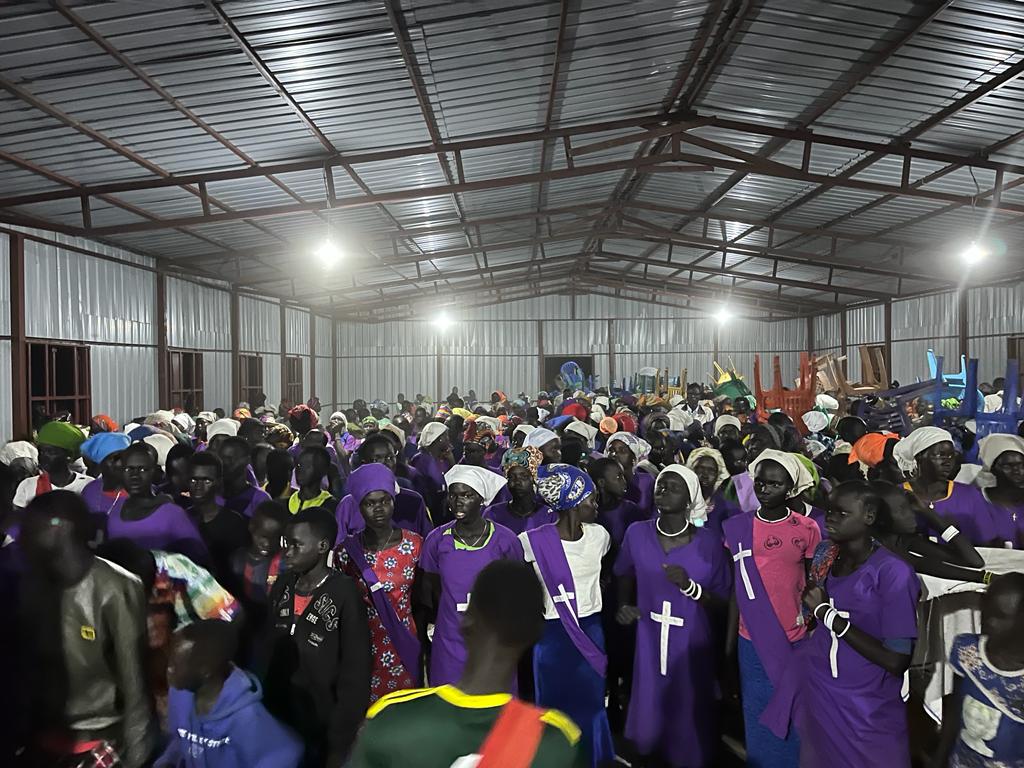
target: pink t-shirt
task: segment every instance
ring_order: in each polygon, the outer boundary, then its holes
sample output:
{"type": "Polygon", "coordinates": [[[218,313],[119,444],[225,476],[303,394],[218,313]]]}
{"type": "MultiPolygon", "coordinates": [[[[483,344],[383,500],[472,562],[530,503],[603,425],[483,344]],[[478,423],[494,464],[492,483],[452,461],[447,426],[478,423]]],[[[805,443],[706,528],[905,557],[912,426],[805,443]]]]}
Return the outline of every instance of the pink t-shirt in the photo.
{"type": "MultiPolygon", "coordinates": [[[[753,524],[753,558],[775,613],[790,642],[801,639],[806,633],[801,612],[801,597],[806,581],[805,560],[810,559],[821,540],[821,534],[817,524],[809,517],[791,512],[789,517],[777,522],[768,523],[755,516],[753,524]]],[[[740,613],[739,634],[746,639],[751,639],[740,613]]]]}

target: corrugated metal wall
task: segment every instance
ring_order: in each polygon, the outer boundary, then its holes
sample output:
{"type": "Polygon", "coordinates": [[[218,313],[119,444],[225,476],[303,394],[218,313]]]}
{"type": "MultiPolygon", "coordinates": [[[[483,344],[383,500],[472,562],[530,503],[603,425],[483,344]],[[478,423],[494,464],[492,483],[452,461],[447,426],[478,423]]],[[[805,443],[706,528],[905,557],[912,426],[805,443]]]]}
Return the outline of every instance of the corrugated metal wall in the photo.
{"type": "Polygon", "coordinates": [[[136,417],[146,415],[156,409],[158,402],[156,375],[157,361],[156,347],[100,346],[93,345],[90,352],[92,396],[93,413],[106,413],[122,423],[136,417]]]}
{"type": "Polygon", "coordinates": [[[247,296],[240,296],[239,301],[239,348],[242,353],[273,352],[280,354],[281,332],[280,305],[276,302],[266,301],[247,296]]]}
{"type": "Polygon", "coordinates": [[[207,411],[219,407],[226,411],[230,410],[232,405],[231,381],[232,373],[231,355],[230,350],[226,352],[217,352],[203,351],[204,403],[207,411]]]}
{"type": "Polygon", "coordinates": [[[946,372],[959,371],[959,340],[957,294],[946,293],[892,302],[892,356],[890,377],[904,385],[928,377],[927,351],[932,348],[937,355],[943,355],[946,372]]]}
{"type": "MultiPolygon", "coordinates": [[[[11,342],[9,338],[0,339],[0,443],[9,438],[13,431],[12,409],[5,405],[12,402],[12,365],[11,342]]],[[[8,338],[11,333],[10,310],[10,239],[0,232],[0,336],[8,338]]],[[[25,375],[22,371],[18,375],[25,375]]]]}
{"type": "Polygon", "coordinates": [[[12,364],[11,343],[10,339],[2,339],[0,343],[0,443],[9,440],[13,433],[13,418],[12,409],[8,406],[12,401],[12,364]]]}
{"type": "Polygon", "coordinates": [[[333,411],[337,410],[337,405],[334,401],[333,386],[334,353],[332,349],[333,338],[332,327],[332,321],[328,318],[315,316],[315,347],[316,359],[315,380],[313,384],[313,393],[320,399],[322,406],[321,419],[326,420],[333,411]]]}
{"type": "Polygon", "coordinates": [[[837,355],[842,346],[841,331],[841,316],[839,312],[827,315],[819,316],[814,318],[814,352],[833,352],[837,355]]]}
{"type": "Polygon", "coordinates": [[[979,376],[984,382],[1005,375],[1008,336],[1024,335],[1024,282],[1015,285],[973,288],[968,292],[968,323],[969,333],[968,348],[971,356],[979,358],[979,376]]]}
{"type": "Polygon", "coordinates": [[[206,351],[231,351],[230,295],[228,291],[212,287],[203,286],[189,281],[168,277],[165,282],[166,294],[168,346],[173,347],[206,351]]]}

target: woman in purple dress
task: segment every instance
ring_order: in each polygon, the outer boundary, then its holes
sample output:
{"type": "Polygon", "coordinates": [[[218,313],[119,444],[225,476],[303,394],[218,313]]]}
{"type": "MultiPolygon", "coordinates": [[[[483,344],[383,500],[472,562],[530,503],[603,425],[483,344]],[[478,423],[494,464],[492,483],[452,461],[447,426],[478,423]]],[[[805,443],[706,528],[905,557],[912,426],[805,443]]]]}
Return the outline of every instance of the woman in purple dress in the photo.
{"type": "Polygon", "coordinates": [[[414,488],[423,498],[432,521],[436,525],[450,520],[449,511],[445,501],[445,482],[444,475],[455,462],[449,435],[446,426],[438,422],[429,422],[424,427],[418,439],[418,451],[408,463],[419,472],[414,488]]]}
{"type": "Polygon", "coordinates": [[[981,490],[990,507],[990,512],[997,529],[999,538],[1007,546],[1014,548],[1024,548],[1024,439],[1015,435],[1003,434],[991,434],[979,441],[979,455],[984,468],[995,478],[995,485],[981,490]]]}
{"type": "Polygon", "coordinates": [[[631,433],[619,431],[610,436],[605,448],[606,456],[616,459],[622,468],[627,482],[626,499],[636,504],[646,517],[654,513],[653,497],[655,478],[648,473],[636,470],[636,465],[648,456],[650,445],[644,440],[631,433]]]}
{"type": "Polygon", "coordinates": [[[727,506],[721,502],[720,488],[731,478],[720,450],[708,447],[700,447],[691,452],[686,461],[686,466],[695,472],[700,483],[701,494],[705,501],[708,525],[721,535],[723,522],[726,516],[727,506]]]}
{"type": "Polygon", "coordinates": [[[731,589],[731,560],[719,536],[707,527],[696,527],[690,519],[703,519],[704,500],[696,473],[677,463],[664,468],[657,478],[654,497],[658,518],[633,524],[627,531],[615,565],[620,597],[617,619],[623,624],[638,622],[632,691],[625,733],[642,755],[655,756],[675,768],[700,768],[713,765],[716,740],[716,659],[715,639],[708,608],[717,603],[724,609],[731,589]]]}
{"type": "MultiPolygon", "coordinates": [[[[961,532],[976,546],[1004,546],[990,507],[977,487],[954,482],[951,478],[957,473],[957,454],[951,434],[943,429],[929,426],[916,429],[894,446],[893,455],[899,466],[909,477],[904,487],[915,495],[920,503],[934,510],[961,532]]],[[[940,536],[944,531],[928,530],[929,535],[940,536]]]]}
{"type": "Polygon", "coordinates": [[[917,604],[920,588],[916,574],[909,565],[874,540],[872,532],[881,500],[865,481],[850,481],[840,484],[831,494],[825,527],[830,538],[819,545],[812,562],[810,578],[802,600],[809,621],[812,616],[819,623],[788,668],[761,720],[782,738],[792,713],[801,741],[801,765],[852,768],[875,765],[891,768],[910,768],[906,707],[900,693],[917,634],[917,604]]]}
{"type": "Polygon", "coordinates": [[[469,606],[472,585],[477,573],[491,561],[502,558],[523,559],[522,547],[514,534],[502,526],[482,517],[481,510],[506,483],[505,479],[488,469],[457,464],[444,475],[448,488],[448,503],[454,520],[431,531],[424,541],[420,564],[423,571],[424,602],[437,608],[430,660],[429,681],[431,686],[453,684],[459,680],[467,656],[460,632],[460,615],[469,606]]]}
{"type": "Polygon", "coordinates": [[[145,549],[155,549],[183,554],[204,567],[208,562],[208,552],[198,529],[186,512],[166,495],[154,495],[153,481],[157,465],[156,450],[144,443],[134,443],[122,452],[124,487],[128,495],[124,503],[113,507],[107,520],[107,539],[128,539],[145,549]]]}
{"type": "Polygon", "coordinates": [[[521,450],[509,449],[503,453],[502,463],[509,493],[509,499],[493,503],[484,510],[483,517],[504,526],[517,535],[528,530],[557,521],[557,515],[537,496],[535,483],[537,470],[543,458],[539,451],[532,447],[526,447],[521,450]]]}
{"type": "Polygon", "coordinates": [[[90,465],[99,469],[100,476],[84,487],[81,494],[89,509],[95,528],[94,534],[105,531],[108,517],[115,506],[122,504],[127,497],[127,493],[123,488],[122,465],[122,451],[130,445],[130,438],[122,432],[102,432],[94,435],[85,441],[81,447],[82,455],[90,465]]]}

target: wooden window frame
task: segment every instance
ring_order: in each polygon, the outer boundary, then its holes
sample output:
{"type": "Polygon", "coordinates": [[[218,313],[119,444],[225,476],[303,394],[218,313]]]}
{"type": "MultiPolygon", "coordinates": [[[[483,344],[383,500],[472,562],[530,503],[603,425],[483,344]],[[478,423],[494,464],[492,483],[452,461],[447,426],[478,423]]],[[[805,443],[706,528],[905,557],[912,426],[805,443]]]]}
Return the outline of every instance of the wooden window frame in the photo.
{"type": "Polygon", "coordinates": [[[303,388],[304,390],[302,359],[300,356],[285,356],[284,361],[285,369],[284,388],[283,399],[294,404],[302,403],[306,400],[303,396],[303,388]]]}
{"type": "MultiPolygon", "coordinates": [[[[40,339],[25,341],[27,363],[25,372],[30,416],[34,415],[36,406],[41,405],[48,416],[67,409],[71,414],[71,422],[79,424],[88,424],[92,418],[91,367],[90,345],[40,339]],[[59,350],[73,349],[73,371],[72,378],[74,385],[70,393],[60,395],[55,358],[59,350]],[[33,348],[42,348],[44,393],[37,393],[33,387],[33,360],[35,356],[33,348]]],[[[61,376],[61,384],[66,384],[67,378],[61,376]]]]}
{"type": "Polygon", "coordinates": [[[204,410],[204,378],[203,353],[196,350],[173,348],[167,351],[167,365],[168,387],[171,408],[178,407],[185,411],[193,414],[204,410]],[[190,372],[192,376],[186,376],[185,372],[190,372]],[[190,371],[186,367],[186,361],[189,365],[190,371]]]}
{"type": "Polygon", "coordinates": [[[264,376],[263,357],[258,354],[240,354],[239,359],[239,390],[240,402],[251,403],[264,393],[264,376]],[[254,368],[256,372],[255,382],[252,375],[254,368]]]}

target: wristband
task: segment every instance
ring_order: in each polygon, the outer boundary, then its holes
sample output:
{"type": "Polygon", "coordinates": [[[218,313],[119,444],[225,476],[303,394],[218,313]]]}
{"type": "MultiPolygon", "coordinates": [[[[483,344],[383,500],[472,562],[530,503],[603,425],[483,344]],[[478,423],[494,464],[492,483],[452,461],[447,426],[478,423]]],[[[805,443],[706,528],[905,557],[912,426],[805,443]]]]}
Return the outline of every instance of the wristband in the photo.
{"type": "Polygon", "coordinates": [[[816,619],[819,619],[818,614],[819,609],[823,606],[827,608],[831,607],[830,603],[822,602],[815,607],[812,612],[812,616],[816,619]]]}
{"type": "Polygon", "coordinates": [[[831,632],[833,631],[833,623],[835,619],[838,615],[838,611],[835,609],[830,607],[828,611],[824,614],[823,622],[824,626],[831,632]]]}
{"type": "Polygon", "coordinates": [[[849,630],[852,624],[847,618],[847,623],[841,632],[835,633],[836,638],[842,638],[849,630]]]}
{"type": "Polygon", "coordinates": [[[940,537],[944,542],[948,543],[960,533],[959,529],[952,525],[950,525],[943,531],[940,537]]]}
{"type": "Polygon", "coordinates": [[[983,571],[983,584],[988,585],[990,584],[992,579],[994,575],[991,571],[983,571]]]}

